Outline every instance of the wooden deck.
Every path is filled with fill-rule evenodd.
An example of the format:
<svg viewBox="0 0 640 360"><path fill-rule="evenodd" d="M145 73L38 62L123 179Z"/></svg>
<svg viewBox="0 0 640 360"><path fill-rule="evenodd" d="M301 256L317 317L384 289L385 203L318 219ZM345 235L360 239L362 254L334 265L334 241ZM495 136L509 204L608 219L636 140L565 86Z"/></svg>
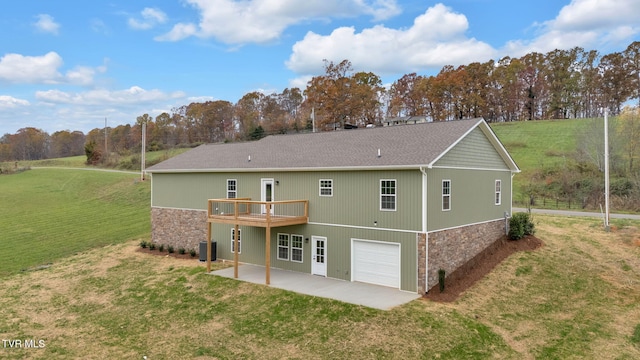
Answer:
<svg viewBox="0 0 640 360"><path fill-rule="evenodd" d="M260 227L278 227L308 223L308 200L296 200L265 202L255 201L245 198L240 199L210 199L208 202L208 213L207 222L212 223L220 223Z"/></svg>
<svg viewBox="0 0 640 360"><path fill-rule="evenodd" d="M235 234L239 234L239 225L265 228L265 275L265 283L270 285L270 270L271 228L285 226L308 223L308 200L268 201L270 202L253 201L249 198L238 198L234 199L209 199L207 213L207 272L211 272L211 243L212 223L234 224ZM234 248L234 277L238 279L238 267L239 259L237 238L236 236Z"/></svg>

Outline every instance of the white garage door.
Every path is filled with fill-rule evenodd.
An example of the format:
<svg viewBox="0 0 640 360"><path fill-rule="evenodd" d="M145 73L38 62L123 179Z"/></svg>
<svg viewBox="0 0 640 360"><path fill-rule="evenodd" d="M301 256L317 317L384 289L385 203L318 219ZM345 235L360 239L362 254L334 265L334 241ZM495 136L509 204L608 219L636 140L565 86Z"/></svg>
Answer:
<svg viewBox="0 0 640 360"><path fill-rule="evenodd" d="M352 239L352 280L362 282L398 288L400 287L400 244L361 240Z"/></svg>

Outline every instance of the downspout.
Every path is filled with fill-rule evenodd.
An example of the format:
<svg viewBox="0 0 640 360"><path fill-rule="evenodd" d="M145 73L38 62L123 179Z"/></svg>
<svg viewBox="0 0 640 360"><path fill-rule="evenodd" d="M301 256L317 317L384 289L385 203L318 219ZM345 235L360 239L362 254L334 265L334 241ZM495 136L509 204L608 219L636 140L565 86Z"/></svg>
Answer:
<svg viewBox="0 0 640 360"><path fill-rule="evenodd" d="M505 235L508 236L509 234L509 219L513 214L513 177L515 176L515 172L511 172L510 191L510 203L509 212L505 214Z"/></svg>
<svg viewBox="0 0 640 360"><path fill-rule="evenodd" d="M513 214L513 178L515 175L515 173L513 171L511 174L510 192L510 210L509 208L510 214Z"/></svg>
<svg viewBox="0 0 640 360"><path fill-rule="evenodd" d="M422 232L425 233L427 232L427 192L428 186L427 175L426 171L424 167L419 167L420 171L422 174L422 195L423 193L422 200Z"/></svg>
<svg viewBox="0 0 640 360"><path fill-rule="evenodd" d="M425 287L424 291L427 292L429 288L428 283L428 244L427 221L427 201L428 179L426 169L423 167L419 167L420 171L422 174L422 220L421 218L422 226L422 232L425 238Z"/></svg>

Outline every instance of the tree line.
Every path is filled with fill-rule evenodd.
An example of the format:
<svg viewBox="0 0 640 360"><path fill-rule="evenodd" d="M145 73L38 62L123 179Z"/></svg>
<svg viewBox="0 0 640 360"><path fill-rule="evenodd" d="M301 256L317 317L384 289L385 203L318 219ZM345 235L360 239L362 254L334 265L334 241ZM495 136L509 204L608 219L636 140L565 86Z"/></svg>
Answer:
<svg viewBox="0 0 640 360"><path fill-rule="evenodd" d="M294 88L268 95L258 92L247 93L235 103L224 100L208 101L180 106L153 118L147 114L138 116L135 123L109 128L96 128L86 134L76 131L59 131L51 135L39 129L29 127L21 129L15 134L5 134L0 140L0 161L41 159L85 154L88 146L99 153L113 153L124 154L140 150L142 124L146 124L148 149L152 150L225 141L253 140L269 134L316 130L325 131L352 126L382 125L385 119L420 115L430 121L447 121L465 118L483 117L489 122L503 122L527 120L601 117L606 108L610 115L618 115L627 101L637 99L640 106L640 42L635 41L623 51L602 55L594 50L587 51L579 47L568 50L554 50L545 54L533 52L518 58L505 57L497 61L477 62L456 67L448 65L443 67L437 75L406 74L385 89L379 76L371 72L355 72L349 59L336 63L325 61L324 74L313 77L304 90ZM108 148L104 150L105 136Z"/></svg>

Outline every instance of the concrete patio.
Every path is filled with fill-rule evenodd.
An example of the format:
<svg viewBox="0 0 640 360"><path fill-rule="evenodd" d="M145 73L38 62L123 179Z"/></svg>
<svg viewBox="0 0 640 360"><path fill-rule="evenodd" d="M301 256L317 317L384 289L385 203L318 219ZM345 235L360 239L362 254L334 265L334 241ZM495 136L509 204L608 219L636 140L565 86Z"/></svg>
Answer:
<svg viewBox="0 0 640 360"><path fill-rule="evenodd" d="M271 282L269 286L308 295L321 297L383 310L389 310L394 307L402 305L420 297L417 293L411 293L387 287L356 282L352 282L318 276L302 273L271 268ZM265 281L265 267L242 263L239 267L239 280L264 285ZM234 268L231 267L211 272L211 274L229 278L233 278Z"/></svg>

